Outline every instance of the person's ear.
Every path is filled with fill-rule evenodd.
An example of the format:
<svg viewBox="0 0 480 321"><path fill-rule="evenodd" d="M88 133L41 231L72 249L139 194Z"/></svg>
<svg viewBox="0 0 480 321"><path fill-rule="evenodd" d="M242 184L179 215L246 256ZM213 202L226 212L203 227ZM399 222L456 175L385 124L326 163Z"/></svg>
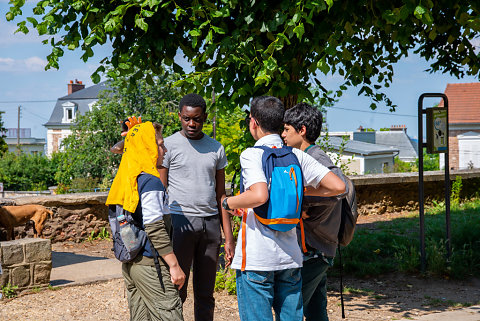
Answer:
<svg viewBox="0 0 480 321"><path fill-rule="evenodd" d="M301 125L303 126L299 129L298 133L303 137L307 136L306 135L306 129L305 125Z"/></svg>
<svg viewBox="0 0 480 321"><path fill-rule="evenodd" d="M182 113L178 112L179 121L183 120L181 118L181 114Z"/></svg>
<svg viewBox="0 0 480 321"><path fill-rule="evenodd" d="M204 114L203 122L205 122L206 121L208 117L208 113L206 111Z"/></svg>

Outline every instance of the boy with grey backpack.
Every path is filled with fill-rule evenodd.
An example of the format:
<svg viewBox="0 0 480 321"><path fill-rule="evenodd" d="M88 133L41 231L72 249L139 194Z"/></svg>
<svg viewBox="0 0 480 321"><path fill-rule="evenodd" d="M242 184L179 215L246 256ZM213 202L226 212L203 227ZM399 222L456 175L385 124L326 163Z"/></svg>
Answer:
<svg viewBox="0 0 480 321"><path fill-rule="evenodd" d="M357 217L355 189L350 179L344 175L340 169L334 165L326 153L318 146L314 144L321 132L322 120L322 115L320 111L305 103L300 103L285 112L284 121L284 129L282 136L288 146L300 149L314 158L321 164L327 167L345 183L346 190L343 194L332 197L321 197L305 196L303 204L303 225L305 237L305 244L307 251L304 255L304 260L302 270L302 290L305 320L310 321L317 320L328 321L327 306L327 269L332 266L337 248L341 245L345 246L352 240ZM343 315L343 285L341 279L342 309Z"/></svg>

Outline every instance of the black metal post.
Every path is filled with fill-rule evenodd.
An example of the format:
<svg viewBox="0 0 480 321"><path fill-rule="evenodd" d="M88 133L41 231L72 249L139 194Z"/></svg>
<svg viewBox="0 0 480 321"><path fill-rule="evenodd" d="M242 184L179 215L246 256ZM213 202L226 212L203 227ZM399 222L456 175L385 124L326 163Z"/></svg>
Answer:
<svg viewBox="0 0 480 321"><path fill-rule="evenodd" d="M422 273L425 272L426 266L425 239L424 214L424 189L423 166L423 116L424 112L423 107L423 99L425 94L422 94L418 100L418 144L419 164L418 168L419 174L418 193L419 195L419 209L420 231L420 242L421 264L421 269Z"/></svg>
<svg viewBox="0 0 480 321"><path fill-rule="evenodd" d="M447 259L450 259L451 255L451 245L450 222L450 192L451 194L450 187L451 189L450 182L450 177L449 173L450 169L449 162L449 137L448 104L448 99L446 95L443 95L444 105L445 110L446 108L447 114L446 130L447 136L447 148L444 159L445 171L445 196L446 218L446 239Z"/></svg>
<svg viewBox="0 0 480 321"><path fill-rule="evenodd" d="M445 159L444 163L445 167L445 196L446 218L446 236L447 258L448 260L451 255L450 215L450 186L449 163L449 141L448 136L449 132L448 115L448 99L446 95L442 93L424 93L419 97L418 104L418 130L419 162L419 211L420 225L421 269L424 273L426 266L425 241L424 204L423 159L423 147L427 146L423 142L423 114L426 114L426 110L423 109L423 99L427 97L434 98L442 98L444 102L444 107L447 113L446 129L447 147L444 157Z"/></svg>

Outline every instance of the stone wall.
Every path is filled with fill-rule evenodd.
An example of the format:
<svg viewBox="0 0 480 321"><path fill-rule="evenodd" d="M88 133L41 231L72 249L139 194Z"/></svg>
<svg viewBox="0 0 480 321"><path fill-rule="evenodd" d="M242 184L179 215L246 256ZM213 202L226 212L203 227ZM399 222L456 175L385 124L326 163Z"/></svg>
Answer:
<svg viewBox="0 0 480 321"><path fill-rule="evenodd" d="M364 215L373 214L382 214L387 212L412 211L418 209L418 173L395 173L391 174L382 174L372 175L350 176L356 187L357 197L360 213ZM432 171L430 172L424 172L424 203L429 206L434 201L445 201L445 180L444 171ZM464 199L476 196L480 196L480 170L463 170L461 171L450 171L450 178L451 182L455 181L457 176L462 177L462 183L461 198Z"/></svg>
<svg viewBox="0 0 480 321"><path fill-rule="evenodd" d="M0 286L5 286L9 283L13 286L18 286L18 291L29 289L36 287L41 287L48 286L50 279L50 275L52 267L51 254L51 242L47 239L38 239L26 238L17 240L5 242L0 242L0 261L3 272L0 276Z"/></svg>
<svg viewBox="0 0 480 321"><path fill-rule="evenodd" d="M48 238L53 242L66 241L80 242L87 239L92 233L96 236L104 228L110 232L108 221L108 208L104 205L108 193L83 193L77 194L54 195L31 197L19 197L7 199L0 199L0 205L10 205L41 204L53 210L54 214L54 219L47 219L43 233L43 237ZM393 174L377 174L357 176L350 176L356 187L359 210L362 215L375 214L382 214L388 212L409 211L418 209L418 173L395 173ZM425 188L424 186L425 204L431 204L433 200L444 201L444 171L439 171L424 173ZM471 171L451 171L450 177L453 182L458 175L463 178L462 198L467 198L480 193L480 169ZM32 227L25 231L25 226L15 228L17 239L34 235Z"/></svg>
<svg viewBox="0 0 480 321"><path fill-rule="evenodd" d="M0 205L15 205L38 204L42 205L52 210L54 213L53 219L48 217L43 232L43 237L48 238L53 242L71 241L78 242L88 239L92 232L95 236L105 228L109 231L108 216L108 208L104 205L107 197L107 193L79 193L75 194L54 195L29 197L18 197L7 199L0 199ZM16 238L33 237L33 226L26 226L15 227Z"/></svg>

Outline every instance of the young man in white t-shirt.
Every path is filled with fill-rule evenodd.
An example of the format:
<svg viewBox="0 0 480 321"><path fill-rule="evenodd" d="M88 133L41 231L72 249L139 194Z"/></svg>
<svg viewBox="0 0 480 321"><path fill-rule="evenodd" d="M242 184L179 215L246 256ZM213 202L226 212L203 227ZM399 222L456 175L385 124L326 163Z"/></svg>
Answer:
<svg viewBox="0 0 480 321"><path fill-rule="evenodd" d="M247 208L238 240L232 265L237 271L237 296L241 321L256 320L272 320L272 307L278 320L302 320L303 314L301 291L301 281L302 253L297 241L296 228L286 232L275 231L264 225L256 219L252 209L266 203L269 197L269 192L265 175L262 166L262 158L263 150L258 148L248 148L241 154L240 158L244 188L245 192L237 196L223 198L222 205L226 210ZM251 103L251 113L248 122L250 131L256 142L255 146L263 146L279 148L283 146L283 142L279 134L283 127L284 105L278 98L267 96L254 98ZM320 196L334 196L342 193L346 190L343 181L310 156L297 149L293 149L302 169L303 179L306 188L306 194ZM244 241L245 248L241 247Z"/></svg>

